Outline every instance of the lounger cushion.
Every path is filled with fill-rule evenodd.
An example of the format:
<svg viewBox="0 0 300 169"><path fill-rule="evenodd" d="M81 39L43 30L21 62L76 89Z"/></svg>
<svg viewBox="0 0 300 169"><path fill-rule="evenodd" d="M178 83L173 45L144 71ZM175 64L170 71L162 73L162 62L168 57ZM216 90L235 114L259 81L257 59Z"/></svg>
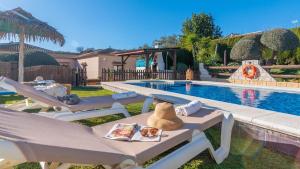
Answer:
<svg viewBox="0 0 300 169"><path fill-rule="evenodd" d="M195 129L203 131L222 121L223 116L221 111L202 109L198 112L188 117L180 117L185 124L182 128L174 131L164 131L160 142L130 142L110 140L103 137L111 128L115 123L138 123L146 126L147 119L152 113L147 113L127 118L117 121L97 126L91 128L74 123L66 122L39 116L32 114L21 112L17 112L0 108L0 138L14 142L21 150L29 162L36 162L40 161L87 164L94 164L115 165L127 159L132 159L141 164L170 149L181 143L190 139Z"/></svg>
<svg viewBox="0 0 300 169"><path fill-rule="evenodd" d="M27 113L13 111L1 108L0 111L0 138L14 142L20 149L26 157L27 161L32 162L46 161L51 162L76 163L83 164L101 164L112 165L117 164L126 159L131 159L131 157L101 142L101 139L96 135L94 133L92 128L83 126L79 124L60 121Z"/></svg>
<svg viewBox="0 0 300 169"><path fill-rule="evenodd" d="M132 103L143 102L146 98L145 96L139 95L137 97L133 97L124 99L120 99L116 100L111 97L113 96L107 96L93 97L81 98L81 100L79 104L75 105L68 105L71 111L76 112L76 111L89 110L97 109L102 108L109 108L111 107L113 103L117 102L122 104L125 105Z"/></svg>
<svg viewBox="0 0 300 169"><path fill-rule="evenodd" d="M100 136L103 136L112 128L114 124L119 123L137 123L143 125L147 125L147 118L153 113L147 113L127 118L97 126L93 127L94 133L98 135L98 137L101 137L101 141L102 142L131 156L135 157L135 161L141 164L168 150L185 141L189 140L192 136L192 134L195 129L203 131L209 128L222 121L223 117L223 113L221 111L208 109L201 109L198 113L194 113L194 114L188 117L183 116L179 117L184 121L184 126L178 130L170 131L163 131L163 135L160 142L128 142L105 139Z"/></svg>

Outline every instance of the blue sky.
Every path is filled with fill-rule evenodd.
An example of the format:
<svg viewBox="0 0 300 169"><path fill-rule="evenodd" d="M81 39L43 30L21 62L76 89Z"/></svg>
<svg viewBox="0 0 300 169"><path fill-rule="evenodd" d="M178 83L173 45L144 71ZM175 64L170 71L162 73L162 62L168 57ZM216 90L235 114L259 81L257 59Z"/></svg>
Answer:
<svg viewBox="0 0 300 169"><path fill-rule="evenodd" d="M194 13L198 13L203 12L212 14L215 19L216 24L220 26L224 35L232 33L244 33L282 27L289 28L298 25L291 23L296 20L300 20L300 0L0 0L0 10L7 10L17 7L21 7L30 12L36 17L44 21L58 29L66 37L66 43L64 47L60 47L51 43L34 43L39 46L54 50L71 51L75 51L77 46L100 48L105 48L110 47L122 49L127 49L136 48L146 43L151 44L153 40L157 39L162 36L176 34L180 34L183 21Z"/></svg>

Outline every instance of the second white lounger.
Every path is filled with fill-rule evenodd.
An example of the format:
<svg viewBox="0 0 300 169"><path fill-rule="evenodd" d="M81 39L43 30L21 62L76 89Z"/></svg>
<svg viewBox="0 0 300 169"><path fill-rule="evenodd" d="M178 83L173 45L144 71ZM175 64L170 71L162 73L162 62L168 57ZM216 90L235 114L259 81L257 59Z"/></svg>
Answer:
<svg viewBox="0 0 300 169"><path fill-rule="evenodd" d="M125 105L133 103L144 102L142 112L148 112L150 106L153 102L153 98L140 95L133 97L121 99L113 99L112 96L89 97L85 98L81 98L81 102L76 105L68 105L60 101L56 98L45 93L41 91L35 90L33 87L22 84L8 78L4 77L0 77L0 87L1 87L7 90L15 92L21 95L31 99L33 103L26 102L26 104L16 105L9 106L8 108L20 111L27 109L34 108L38 105L39 106L48 107L52 107L57 111L50 113L52 112L39 113L39 115L45 116L62 120L67 121L72 121L90 118L122 113L127 117L130 116L128 112L123 105Z"/></svg>

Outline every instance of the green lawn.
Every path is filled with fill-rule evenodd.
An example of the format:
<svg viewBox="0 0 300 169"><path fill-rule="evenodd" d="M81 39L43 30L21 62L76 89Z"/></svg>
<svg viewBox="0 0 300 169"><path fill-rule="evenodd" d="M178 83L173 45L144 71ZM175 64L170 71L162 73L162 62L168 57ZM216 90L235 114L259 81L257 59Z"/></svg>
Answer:
<svg viewBox="0 0 300 169"><path fill-rule="evenodd" d="M300 168L300 165L292 157L277 153L269 149L264 148L262 143L244 135L239 132L235 131L233 133L231 148L231 151L229 156L222 164L218 165L216 164L207 151L200 154L181 168L185 169L295 169ZM72 90L72 93L77 94L82 97L91 96L109 95L114 93L110 91L97 88L76 88ZM120 119L125 117L121 115L112 115L104 117L78 121L80 123L85 125L92 126ZM216 128L212 128L206 131L207 136L209 137L215 147L219 144L220 137L220 133L216 126ZM23 98L19 96L0 96L0 104L8 103L12 103L16 100L20 100ZM138 104L132 104L127 106L128 109L131 115L135 115L140 113L141 108L142 104L140 103ZM37 163L25 163L14 168L19 169L40 169ZM77 167L71 167L74 169L100 169L102 166L90 167ZM146 166L154 162L165 155L170 152L166 152L160 156L150 161L145 164Z"/></svg>

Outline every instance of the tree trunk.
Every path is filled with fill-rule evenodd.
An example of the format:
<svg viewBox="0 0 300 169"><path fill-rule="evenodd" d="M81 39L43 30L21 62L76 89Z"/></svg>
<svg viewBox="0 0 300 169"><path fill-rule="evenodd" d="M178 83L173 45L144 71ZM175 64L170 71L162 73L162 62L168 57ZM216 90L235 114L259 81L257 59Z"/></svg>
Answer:
<svg viewBox="0 0 300 169"><path fill-rule="evenodd" d="M192 49L193 61L193 68L195 71L197 66L196 65L196 55L194 45L192 45Z"/></svg>
<svg viewBox="0 0 300 169"><path fill-rule="evenodd" d="M19 61L18 66L19 70L18 79L19 82L23 82L24 80L24 58L25 42L25 34L23 29L19 35Z"/></svg>
<svg viewBox="0 0 300 169"><path fill-rule="evenodd" d="M227 66L227 50L225 49L224 51L223 60L224 64L223 62L224 66Z"/></svg>
<svg viewBox="0 0 300 169"><path fill-rule="evenodd" d="M271 65L274 64L276 64L277 58L277 56L278 52L273 50L272 52Z"/></svg>

